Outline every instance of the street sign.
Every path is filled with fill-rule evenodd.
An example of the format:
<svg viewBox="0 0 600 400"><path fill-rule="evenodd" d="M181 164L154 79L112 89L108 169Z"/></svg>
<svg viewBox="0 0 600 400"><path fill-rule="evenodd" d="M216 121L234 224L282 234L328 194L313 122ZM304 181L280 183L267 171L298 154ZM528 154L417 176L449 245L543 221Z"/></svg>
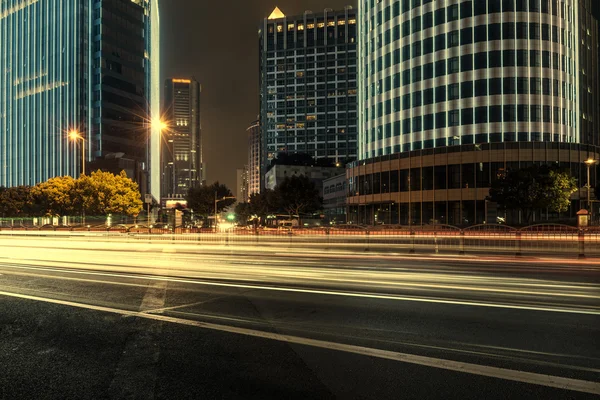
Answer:
<svg viewBox="0 0 600 400"><path fill-rule="evenodd" d="M150 204L154 203L153 202L153 198L151 194L146 194L145 197L145 203Z"/></svg>

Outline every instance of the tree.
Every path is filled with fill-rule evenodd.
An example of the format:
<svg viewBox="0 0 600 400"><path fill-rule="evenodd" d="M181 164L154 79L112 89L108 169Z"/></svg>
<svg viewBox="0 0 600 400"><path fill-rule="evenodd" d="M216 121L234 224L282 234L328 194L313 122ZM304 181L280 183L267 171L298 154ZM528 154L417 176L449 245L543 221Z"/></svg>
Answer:
<svg viewBox="0 0 600 400"><path fill-rule="evenodd" d="M31 187L27 186L18 186L20 187L0 188L0 216L10 218L20 218L29 216L34 213L31 191Z"/></svg>
<svg viewBox="0 0 600 400"><path fill-rule="evenodd" d="M274 194L279 207L290 215L290 217L296 215L300 216L302 214L316 212L322 207L322 199L320 198L319 191L314 183L307 177L303 175L299 176L295 176L285 178L275 189Z"/></svg>
<svg viewBox="0 0 600 400"><path fill-rule="evenodd" d="M45 182L38 184L31 189L31 194L33 201L34 207L38 210L41 215L51 217L68 215L73 212L75 203L75 179L69 176L51 178Z"/></svg>
<svg viewBox="0 0 600 400"><path fill-rule="evenodd" d="M118 176L111 173L98 170L89 176L83 176L76 182L74 190L76 192L74 196L77 202L85 209L86 213L91 214L106 215L110 214L129 215L136 215L140 213L143 207L138 185L129 178L123 170Z"/></svg>
<svg viewBox="0 0 600 400"><path fill-rule="evenodd" d="M533 214L536 210L548 209L554 212L564 212L569 209L571 196L577 189L577 181L567 173L558 171L547 166L535 166L509 171L492 184L489 195L488 200L496 203L504 210L520 210L526 222L530 221Z"/></svg>
<svg viewBox="0 0 600 400"><path fill-rule="evenodd" d="M256 215L260 220L263 224L265 222L268 215L277 212L279 205L277 201L276 196L273 190L267 189L259 193L255 193L251 195L249 200L250 208L252 215Z"/></svg>
<svg viewBox="0 0 600 400"><path fill-rule="evenodd" d="M218 181L209 186L203 186L190 188L187 194L186 199L188 203L188 208L192 209L196 214L206 216L214 214L215 202L215 192L217 199L222 199L225 197L233 197L232 193L226 185L220 184ZM217 212L220 212L235 203L236 199L229 199L218 202L217 207Z"/></svg>
<svg viewBox="0 0 600 400"><path fill-rule="evenodd" d="M246 225L253 214L252 211L252 207L250 203L238 203L235 207L234 212L236 217L236 221L240 224L245 226Z"/></svg>

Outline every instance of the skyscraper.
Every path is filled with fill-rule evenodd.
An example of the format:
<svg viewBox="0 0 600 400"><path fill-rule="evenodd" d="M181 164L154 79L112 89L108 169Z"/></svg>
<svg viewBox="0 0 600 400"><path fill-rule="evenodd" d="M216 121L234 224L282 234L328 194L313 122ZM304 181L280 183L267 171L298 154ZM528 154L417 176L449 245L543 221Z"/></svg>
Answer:
<svg viewBox="0 0 600 400"><path fill-rule="evenodd" d="M288 17L276 8L269 18L265 19L259 33L260 60L261 128L262 154L261 168L263 176L267 166L279 153L306 153L317 159L329 159L333 163L356 159L357 139L356 26L355 11L350 7L340 11L327 10L318 14L307 12L299 16Z"/></svg>
<svg viewBox="0 0 600 400"><path fill-rule="evenodd" d="M158 0L66 0L58 2L47 0L28 1L8 0L0 4L0 164L0 186L31 185L55 176L66 175L78 176L82 172L81 152L85 150L85 158L89 161L120 153L139 164L138 180L149 181L149 156L157 147L148 145L154 141L148 121L157 110L158 95L150 89L155 86L159 71L158 56ZM69 132L76 132L84 139L76 142L69 140ZM153 193L160 188L152 186Z"/></svg>
<svg viewBox="0 0 600 400"><path fill-rule="evenodd" d="M163 134L162 142L163 148L162 154L163 164L163 195L172 197L183 196L187 193L189 189L200 185L202 181L202 158L201 135L200 102L201 86L194 78L172 78L165 81L163 117L169 127Z"/></svg>
<svg viewBox="0 0 600 400"><path fill-rule="evenodd" d="M586 144L598 144L598 132L594 127L598 118L597 88L590 73L597 49L597 32L589 10L589 2L584 0L526 0L370 1L360 0L359 5L359 160L348 170L350 219L370 223L423 223L440 222L460 225L495 221L495 205L485 201L490 185L504 171L534 164L552 163L571 170L581 186L586 184L584 159L599 157L598 148ZM575 201L567 218L584 205ZM596 171L592 171L592 187L596 181ZM545 214L536 218L558 217Z"/></svg>
<svg viewBox="0 0 600 400"><path fill-rule="evenodd" d="M248 139L248 196L255 194L260 193L261 183L262 182L260 169L261 161L261 149L260 122L257 120L252 123L247 129Z"/></svg>

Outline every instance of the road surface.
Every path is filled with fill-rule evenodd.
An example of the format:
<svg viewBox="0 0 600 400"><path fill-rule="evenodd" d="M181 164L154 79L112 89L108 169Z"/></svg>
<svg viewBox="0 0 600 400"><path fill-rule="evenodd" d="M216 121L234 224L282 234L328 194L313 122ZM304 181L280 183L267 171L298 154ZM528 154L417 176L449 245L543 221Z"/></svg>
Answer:
<svg viewBox="0 0 600 400"><path fill-rule="evenodd" d="M0 399L191 399L206 398L391 399L460 398L464 399L597 398L600 393L600 267L595 261L568 261L533 258L410 256L332 252L290 253L285 248L268 250L161 243L94 242L46 238L0 238Z"/></svg>

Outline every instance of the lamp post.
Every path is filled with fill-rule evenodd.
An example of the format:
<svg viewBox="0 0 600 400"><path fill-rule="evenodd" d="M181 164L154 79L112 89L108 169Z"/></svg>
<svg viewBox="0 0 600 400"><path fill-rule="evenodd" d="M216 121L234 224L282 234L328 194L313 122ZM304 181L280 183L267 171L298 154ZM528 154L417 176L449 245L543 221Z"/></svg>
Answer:
<svg viewBox="0 0 600 400"><path fill-rule="evenodd" d="M591 200L590 193L591 189L590 178L590 169L592 165L597 165L600 161L595 159L591 158L583 162L586 164L587 168L587 186L586 184L587 190L587 207L590 213L590 220L593 220L593 216L591 204Z"/></svg>
<svg viewBox="0 0 600 400"><path fill-rule="evenodd" d="M218 195L216 191L215 192L215 200L214 217L214 221L215 231L216 233L217 223L217 207L219 202L231 199L236 199L236 197L228 196L224 197L220 199L217 198Z"/></svg>
<svg viewBox="0 0 600 400"><path fill-rule="evenodd" d="M85 175L86 170L85 165L85 140L83 136L81 136L81 134L75 130L74 130L69 133L69 138L74 141L78 141L81 140L82 165L82 171L81 176Z"/></svg>

